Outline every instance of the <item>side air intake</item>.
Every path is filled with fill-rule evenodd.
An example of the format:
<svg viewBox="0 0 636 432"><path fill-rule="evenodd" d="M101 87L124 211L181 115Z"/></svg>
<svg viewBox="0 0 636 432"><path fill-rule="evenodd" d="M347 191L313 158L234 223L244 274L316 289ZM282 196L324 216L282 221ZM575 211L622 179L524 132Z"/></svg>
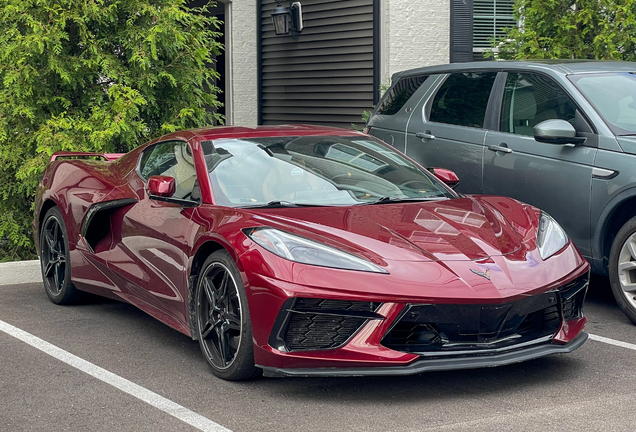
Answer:
<svg viewBox="0 0 636 432"><path fill-rule="evenodd" d="M137 199L130 199L123 199L97 203L90 207L86 214L82 225L81 234L90 249L94 253L99 250L99 244L111 234L111 214L115 209L136 203Z"/></svg>
<svg viewBox="0 0 636 432"><path fill-rule="evenodd" d="M282 351L299 351L333 349L343 346L369 319L384 319L376 311L381 303L369 302L338 300L303 298L295 298L287 301L281 309L271 334L269 342L271 346Z"/></svg>

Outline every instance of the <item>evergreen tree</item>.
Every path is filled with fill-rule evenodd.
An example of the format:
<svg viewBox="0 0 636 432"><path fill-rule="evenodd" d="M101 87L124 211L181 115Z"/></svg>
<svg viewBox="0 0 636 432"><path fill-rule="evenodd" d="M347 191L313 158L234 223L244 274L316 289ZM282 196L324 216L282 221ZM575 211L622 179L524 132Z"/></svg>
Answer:
<svg viewBox="0 0 636 432"><path fill-rule="evenodd" d="M179 129L206 125L223 119L213 111L219 106L214 80L218 76L212 67L214 55L220 53L222 46L218 41L219 21L208 14L206 8L189 9L186 0L0 0L0 21L3 25L0 41L0 261L34 257L31 228L33 195L41 173L52 153L61 150L76 151L125 152L151 138Z"/></svg>
<svg viewBox="0 0 636 432"><path fill-rule="evenodd" d="M515 0L516 17L520 22L520 27L508 29L506 37L496 43L499 53L496 57L504 59L544 59L548 58L569 59L597 59L634 61L636 57L636 0Z"/></svg>

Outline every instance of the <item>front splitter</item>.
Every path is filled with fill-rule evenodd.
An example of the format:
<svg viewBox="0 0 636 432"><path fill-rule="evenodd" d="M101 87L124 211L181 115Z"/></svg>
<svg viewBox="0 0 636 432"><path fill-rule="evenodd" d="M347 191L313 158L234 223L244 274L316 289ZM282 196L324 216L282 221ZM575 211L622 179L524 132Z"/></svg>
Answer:
<svg viewBox="0 0 636 432"><path fill-rule="evenodd" d="M588 334L583 332L567 344L562 345L554 344L543 344L503 353L479 356L477 352L474 357L425 359L416 361L408 365L400 366L384 366L360 368L282 368L259 366L266 377L340 377L363 376L403 376L435 371L444 371L495 367L518 363L550 355L569 353L580 347L588 339Z"/></svg>

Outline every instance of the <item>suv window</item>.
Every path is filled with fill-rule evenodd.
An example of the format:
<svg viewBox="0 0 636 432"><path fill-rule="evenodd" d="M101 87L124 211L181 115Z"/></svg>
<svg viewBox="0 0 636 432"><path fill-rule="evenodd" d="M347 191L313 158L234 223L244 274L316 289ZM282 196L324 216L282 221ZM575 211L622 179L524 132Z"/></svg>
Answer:
<svg viewBox="0 0 636 432"><path fill-rule="evenodd" d="M501 115L500 131L523 135L534 136L533 128L536 124L549 119L560 119L568 121L574 126L575 122L576 105L557 83L551 79L542 75L523 73L510 73L507 78L504 93L504 97Z"/></svg>
<svg viewBox="0 0 636 432"><path fill-rule="evenodd" d="M470 127L483 128L484 119L491 90L497 74L496 72L464 72L450 74L435 96L430 109L429 121Z"/></svg>
<svg viewBox="0 0 636 432"><path fill-rule="evenodd" d="M387 115L392 115L398 112L430 75L420 75L416 76L400 78L385 94L376 111L376 114Z"/></svg>
<svg viewBox="0 0 636 432"><path fill-rule="evenodd" d="M139 171L142 178L146 180L151 176L162 175L169 176L175 178L176 191L172 198L183 199L188 198L192 191L196 180L196 172L191 150L187 143L179 141L172 141L157 144L146 149L142 155L139 166Z"/></svg>

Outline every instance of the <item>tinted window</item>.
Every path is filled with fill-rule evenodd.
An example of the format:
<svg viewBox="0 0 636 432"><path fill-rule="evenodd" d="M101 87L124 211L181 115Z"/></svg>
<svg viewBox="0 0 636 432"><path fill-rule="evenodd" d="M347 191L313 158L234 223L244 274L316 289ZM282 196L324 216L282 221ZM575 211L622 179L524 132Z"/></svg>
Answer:
<svg viewBox="0 0 636 432"><path fill-rule="evenodd" d="M432 103L429 117L429 121L471 127L482 128L491 89L496 77L496 72L466 72L451 74L438 91Z"/></svg>
<svg viewBox="0 0 636 432"><path fill-rule="evenodd" d="M501 115L500 131L530 136L534 135L533 129L535 125L545 120L554 119L562 119L568 121L574 126L576 107L574 103L565 93L557 83L545 76L525 73L516 74L510 73L507 78Z"/></svg>
<svg viewBox="0 0 636 432"><path fill-rule="evenodd" d="M353 205L370 203L384 197L403 199L432 200L454 197L435 178L383 143L367 136L300 136L233 139L221 139L201 142L216 202L228 206L257 206L273 201L284 201L308 205Z"/></svg>
<svg viewBox="0 0 636 432"><path fill-rule="evenodd" d="M139 168L142 177L147 180L150 176L163 175L175 178L176 191L173 197L180 199L189 198L194 186L196 179L196 172L191 150L186 142L170 142L160 143L148 148L142 155Z"/></svg>
<svg viewBox="0 0 636 432"><path fill-rule="evenodd" d="M390 88L384 96L375 114L392 115L398 112L428 77L428 75L417 76L400 78L397 83Z"/></svg>

